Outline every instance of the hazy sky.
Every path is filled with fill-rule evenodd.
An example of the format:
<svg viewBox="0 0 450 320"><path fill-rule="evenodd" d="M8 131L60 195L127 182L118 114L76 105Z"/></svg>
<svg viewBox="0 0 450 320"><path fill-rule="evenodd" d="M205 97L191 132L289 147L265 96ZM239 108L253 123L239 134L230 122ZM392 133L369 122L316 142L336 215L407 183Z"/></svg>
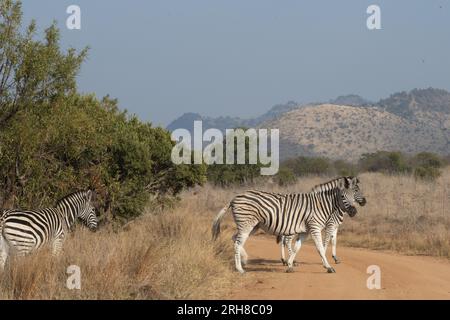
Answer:
<svg viewBox="0 0 450 320"><path fill-rule="evenodd" d="M62 28L62 46L81 48L87 45L91 47L88 60L83 66L78 85L83 92L95 92L99 97L108 94L119 99L121 106L156 124L166 125L184 112L196 112L210 116L227 115L249 117L261 114L275 104L293 100L300 102L323 101L343 94L354 93L375 101L397 91L430 86L450 90L450 0L395 0L377 1L355 0L332 1L312 0L308 1L292 0L140 0L117 1L111 0L23 0L23 8L26 21L36 17L41 31L55 19ZM82 14L82 30L68 30L65 25L67 7L72 4L80 5ZM367 7L374 3L381 7L382 30L369 31L366 26Z"/></svg>

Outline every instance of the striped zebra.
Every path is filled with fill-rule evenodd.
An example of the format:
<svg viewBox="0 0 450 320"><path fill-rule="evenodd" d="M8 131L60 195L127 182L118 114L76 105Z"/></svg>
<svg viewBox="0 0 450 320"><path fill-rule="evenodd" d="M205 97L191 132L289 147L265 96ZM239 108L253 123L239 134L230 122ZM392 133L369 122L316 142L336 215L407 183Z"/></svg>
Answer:
<svg viewBox="0 0 450 320"><path fill-rule="evenodd" d="M48 208L36 210L21 210L19 209L7 210L0 216L0 270L4 268L10 249L17 255L22 256L30 253L46 244L52 244L52 255L58 255L61 251L66 234L72 230L77 219L80 219L90 230L95 231L97 228L97 219L92 201L92 190L76 192L66 196L58 201L55 208Z"/></svg>
<svg viewBox="0 0 450 320"><path fill-rule="evenodd" d="M338 210L331 214L326 222L324 227L325 233L325 237L323 240L323 244L325 252L326 253L329 242L331 239L332 249L332 257L336 264L341 263L336 253L337 234L340 224L342 224L345 212L352 218L356 213L355 207L349 207L352 208L346 211ZM293 253L294 257L301 248L302 240L306 239L308 234L304 235L301 234L293 236L278 236L277 241L281 246L281 260L284 265L289 264L285 257L285 247L292 248L292 240L296 237L296 245ZM352 177L342 177L317 185L311 189L311 192L319 192L333 189L337 187L339 180L347 178L348 179L352 179ZM359 184L359 178L355 181Z"/></svg>
<svg viewBox="0 0 450 320"><path fill-rule="evenodd" d="M347 177L339 179L336 186L332 189L315 192L292 194L278 194L261 191L251 190L237 196L226 206L220 211L214 220L212 229L213 239L217 238L220 232L220 223L230 207L237 227L237 233L233 236L235 252L235 262L237 271L244 273L241 261L241 254L245 265L247 258L244 245L249 236L259 227L270 234L289 236L307 233L311 234L322 260L323 265L329 273L335 272L326 259L322 238L321 230L332 213L338 210L345 211L354 211L355 202L363 206L366 202L365 198L359 188L357 178ZM288 272L293 272L293 253L288 260Z"/></svg>
<svg viewBox="0 0 450 320"><path fill-rule="evenodd" d="M283 265L288 266L288 259L286 259L285 248L291 248L292 252L288 255L294 254L294 259L293 264L296 265L295 257L301 248L302 241L307 239L308 234L307 231L305 235L301 234L293 236L277 236L276 243L280 244L281 250L281 261ZM328 244L331 239L332 257L335 263L338 264L341 262L337 255L336 251L337 243L337 234L339 225L329 225L327 224L324 229L325 231L325 237L323 240L323 245L325 253L327 252ZM296 244L292 250L292 242L295 238Z"/></svg>

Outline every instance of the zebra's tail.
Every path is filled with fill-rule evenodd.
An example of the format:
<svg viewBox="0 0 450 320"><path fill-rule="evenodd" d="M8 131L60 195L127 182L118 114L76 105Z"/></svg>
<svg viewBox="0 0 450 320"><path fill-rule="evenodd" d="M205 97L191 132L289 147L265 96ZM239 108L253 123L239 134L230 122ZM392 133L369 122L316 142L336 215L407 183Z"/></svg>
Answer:
<svg viewBox="0 0 450 320"><path fill-rule="evenodd" d="M228 205L221 209L221 210L214 219L212 229L212 237L215 241L220 233L220 225L223 218L227 212L230 206L229 203Z"/></svg>
<svg viewBox="0 0 450 320"><path fill-rule="evenodd" d="M8 211L5 210L0 210L0 237L1 235L3 230L4 220L6 216L6 212Z"/></svg>
<svg viewBox="0 0 450 320"><path fill-rule="evenodd" d="M5 221L5 220L10 213L14 211L13 209L8 209L4 210L0 210L0 235L2 232L3 228Z"/></svg>

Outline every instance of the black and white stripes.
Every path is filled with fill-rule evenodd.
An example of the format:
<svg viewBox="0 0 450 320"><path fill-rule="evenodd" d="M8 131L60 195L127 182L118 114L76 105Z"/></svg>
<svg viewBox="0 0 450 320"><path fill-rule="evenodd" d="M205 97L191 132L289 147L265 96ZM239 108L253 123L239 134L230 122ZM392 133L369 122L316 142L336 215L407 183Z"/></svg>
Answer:
<svg viewBox="0 0 450 320"><path fill-rule="evenodd" d="M332 257L336 264L340 262L336 254L336 250L337 234L339 226L342 224L344 217L344 213L350 214L348 215L352 217L356 214L356 209L352 206L344 211L339 210L331 214L323 227L325 234L323 241L324 250L327 251L328 245L331 239L332 245ZM287 266L287 261L285 258L284 247L292 248L292 244L290 243L295 237L296 241L294 252L294 258L299 249L300 250L302 239L306 239L307 235L303 235L299 234L294 236L278 236L276 241L281 243L281 261ZM312 188L311 192L319 192L329 190L338 187L338 183L342 180L345 183L344 179L350 180L354 177L342 177L317 185ZM359 200L363 206L365 203L365 199L359 199ZM359 181L356 177L355 183L359 186Z"/></svg>
<svg viewBox="0 0 450 320"><path fill-rule="evenodd" d="M18 255L25 255L41 247L46 244L51 244L53 254L56 255L60 253L66 235L73 227L77 219L82 220L85 225L94 231L97 227L97 219L92 201L92 190L75 192L65 197L58 202L55 208L48 208L36 210L21 210L17 209L4 211L0 218L0 269L2 269L11 250Z"/></svg>
<svg viewBox="0 0 450 320"><path fill-rule="evenodd" d="M334 272L333 268L329 265L324 253L321 232L325 224L333 213L349 211L353 213L355 201L363 206L366 200L359 190L357 178L348 177L343 179L338 179L335 186L330 189L320 190L308 193L290 194L278 194L267 192L251 190L237 196L225 207L219 213L216 217L213 224L213 238L217 237L220 231L220 223L228 209L230 207L237 227L237 232L233 238L235 242L235 258L236 268L239 272L244 273L241 263L241 254L245 264L246 253L243 247L250 234L259 227L271 234L290 236L306 233L311 233L324 265L328 272ZM292 271L293 256L291 248L288 262L288 271Z"/></svg>

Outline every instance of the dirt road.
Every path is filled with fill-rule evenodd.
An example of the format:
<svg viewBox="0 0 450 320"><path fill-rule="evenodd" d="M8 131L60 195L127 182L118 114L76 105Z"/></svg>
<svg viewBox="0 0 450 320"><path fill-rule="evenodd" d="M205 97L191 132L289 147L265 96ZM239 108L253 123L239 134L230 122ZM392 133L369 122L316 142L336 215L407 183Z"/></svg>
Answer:
<svg viewBox="0 0 450 320"><path fill-rule="evenodd" d="M297 259L300 263L295 269L295 273L284 273L286 267L281 265L279 248L273 237L261 236L250 237L246 244L246 248L250 258L245 275L236 275L237 279L241 278L244 283L244 288L233 292L230 298L235 299L450 299L450 262L432 257L412 256L405 256L397 254L370 250L349 248L338 246L338 255L341 260L341 264L335 265L330 256L329 261L338 273L328 274L322 266L320 258L313 245L304 245ZM369 265L378 265L381 270L381 289L368 290L366 283L369 276L366 272Z"/></svg>

